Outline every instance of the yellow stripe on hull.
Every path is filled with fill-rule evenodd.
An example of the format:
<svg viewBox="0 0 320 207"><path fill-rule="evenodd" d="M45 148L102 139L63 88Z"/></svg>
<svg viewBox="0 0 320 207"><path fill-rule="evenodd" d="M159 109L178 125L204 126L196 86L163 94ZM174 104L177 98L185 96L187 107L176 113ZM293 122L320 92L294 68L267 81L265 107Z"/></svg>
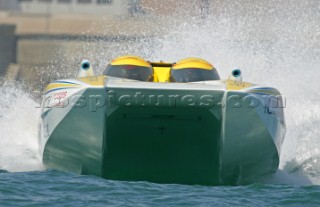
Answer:
<svg viewBox="0 0 320 207"><path fill-rule="evenodd" d="M225 81L227 90L241 90L252 86L253 84L245 82L241 83L242 84L237 84L236 81L232 80L227 80Z"/></svg>
<svg viewBox="0 0 320 207"><path fill-rule="evenodd" d="M79 80L92 86L103 87L105 83L105 80L106 76L102 75L98 76L94 76L79 78Z"/></svg>
<svg viewBox="0 0 320 207"><path fill-rule="evenodd" d="M51 83L45 88L45 93L56 90L70 88L77 88L84 87L88 85L98 87L103 87L105 83L105 78L107 77L102 75L100 76L93 76L80 78L77 80L81 81L77 83L73 83L68 81L59 81Z"/></svg>

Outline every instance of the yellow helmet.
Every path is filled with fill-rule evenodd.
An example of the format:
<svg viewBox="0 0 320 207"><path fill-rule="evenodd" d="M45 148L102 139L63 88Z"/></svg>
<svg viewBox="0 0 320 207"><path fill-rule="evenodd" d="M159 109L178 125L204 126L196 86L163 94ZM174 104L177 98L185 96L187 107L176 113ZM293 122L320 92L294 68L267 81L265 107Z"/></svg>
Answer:
<svg viewBox="0 0 320 207"><path fill-rule="evenodd" d="M151 65L146 61L142 58L137 56L121 56L111 61L111 63L107 65L107 67L104 72L103 74L108 76L122 78L137 80L142 81L153 81L153 69Z"/></svg>
<svg viewBox="0 0 320 207"><path fill-rule="evenodd" d="M182 60L181 60L176 63L172 65L171 72L171 76L170 78L171 82L195 82L199 81L216 80L220 80L219 74L217 72L214 66L205 60L198 58L187 58Z"/></svg>

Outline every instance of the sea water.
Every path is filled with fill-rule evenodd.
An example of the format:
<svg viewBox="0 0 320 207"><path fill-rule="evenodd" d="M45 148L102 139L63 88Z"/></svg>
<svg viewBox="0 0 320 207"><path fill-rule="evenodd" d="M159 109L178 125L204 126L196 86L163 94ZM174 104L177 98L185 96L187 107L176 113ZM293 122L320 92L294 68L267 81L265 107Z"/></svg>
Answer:
<svg viewBox="0 0 320 207"><path fill-rule="evenodd" d="M22 83L9 83L2 79L0 91L0 206L200 206L320 206L320 78L320 1L316 0L299 1L295 0L271 0L267 2L249 3L244 0L239 3L226 0L224 4L217 4L217 9L212 11L206 18L190 16L178 17L166 19L169 25L174 25L174 29L168 30L166 34L149 39L135 42L134 47L119 47L116 54L138 54L152 61L163 60L174 61L191 56L203 58L215 65L222 78L226 78L234 68L241 68L245 81L276 87L283 95L286 104L285 113L287 132L282 148L279 171L273 176L249 185L231 186L209 186L166 184L158 184L146 182L134 182L112 181L93 176L85 176L45 169L42 165L37 142L37 129L39 113L38 101L34 99L31 93L27 93ZM102 65L114 56L95 56L90 59ZM107 46L101 45L98 50L104 51Z"/></svg>

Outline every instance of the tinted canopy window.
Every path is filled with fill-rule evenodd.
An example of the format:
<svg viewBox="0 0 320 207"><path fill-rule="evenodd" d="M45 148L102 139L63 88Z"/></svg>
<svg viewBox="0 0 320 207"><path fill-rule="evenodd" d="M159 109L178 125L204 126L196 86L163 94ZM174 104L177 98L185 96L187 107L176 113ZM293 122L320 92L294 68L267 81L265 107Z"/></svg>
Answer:
<svg viewBox="0 0 320 207"><path fill-rule="evenodd" d="M107 76L122 78L137 80L142 81L148 81L152 78L153 72L152 68L144 67L140 66L126 65L118 65L114 66L112 65L108 65L103 74Z"/></svg>
<svg viewBox="0 0 320 207"><path fill-rule="evenodd" d="M195 82L199 81L216 80L220 80L220 79L219 75L215 69L211 70L200 69L196 68L187 68L185 69L175 69L177 70L172 69L171 72L171 78L173 82Z"/></svg>

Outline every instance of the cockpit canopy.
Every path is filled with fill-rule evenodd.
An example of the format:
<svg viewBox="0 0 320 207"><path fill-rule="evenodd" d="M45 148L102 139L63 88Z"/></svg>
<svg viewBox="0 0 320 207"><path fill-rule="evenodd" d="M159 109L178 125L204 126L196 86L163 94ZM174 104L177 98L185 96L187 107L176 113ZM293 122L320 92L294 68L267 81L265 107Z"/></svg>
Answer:
<svg viewBox="0 0 320 207"><path fill-rule="evenodd" d="M198 58L188 58L181 60L176 63L167 63L159 62L161 63L148 62L141 58L136 56L121 56L111 61L107 66L103 74L107 76L129 79L141 81L179 82L183 83L192 82L205 81L216 80L220 80L219 74L213 65L202 59ZM161 81L158 76L161 75ZM166 73L166 77L162 77Z"/></svg>
<svg viewBox="0 0 320 207"><path fill-rule="evenodd" d="M171 69L171 76L170 78L171 82L184 82L182 83L191 82L203 81L216 80L220 80L220 77L213 65L202 59L198 58L188 58L180 61L174 64L173 65Z"/></svg>
<svg viewBox="0 0 320 207"><path fill-rule="evenodd" d="M136 56L122 56L114 60L109 64L107 66L103 74L107 76L122 78L131 79L141 81L152 81L153 79L153 69L151 65L147 62L141 58Z"/></svg>

